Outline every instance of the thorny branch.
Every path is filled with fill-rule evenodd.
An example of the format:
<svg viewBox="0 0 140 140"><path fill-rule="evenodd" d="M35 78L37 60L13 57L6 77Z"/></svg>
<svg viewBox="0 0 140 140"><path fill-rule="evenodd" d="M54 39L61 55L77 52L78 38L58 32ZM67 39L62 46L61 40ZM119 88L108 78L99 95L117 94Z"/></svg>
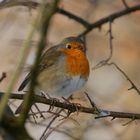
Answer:
<svg viewBox="0 0 140 140"><path fill-rule="evenodd" d="M80 112L92 114L95 114L99 117L97 118L106 117L121 118L137 119L138 121L140 118L140 114L134 113L128 113L120 112L110 111L97 108L99 109L101 113L97 112L97 109L94 107L89 108L89 107L80 106L75 104L74 105L71 103L61 102L57 100L56 99L54 103L53 100L54 99L47 99L47 98L35 95L34 96L34 102L36 103L40 103L48 105L53 105L53 106L68 110L69 111L72 113L73 112L77 112L77 109L79 113ZM16 99L23 100L24 96L24 94L18 94L12 93L10 98L12 99ZM2 92L0 92L0 94L5 94Z"/></svg>

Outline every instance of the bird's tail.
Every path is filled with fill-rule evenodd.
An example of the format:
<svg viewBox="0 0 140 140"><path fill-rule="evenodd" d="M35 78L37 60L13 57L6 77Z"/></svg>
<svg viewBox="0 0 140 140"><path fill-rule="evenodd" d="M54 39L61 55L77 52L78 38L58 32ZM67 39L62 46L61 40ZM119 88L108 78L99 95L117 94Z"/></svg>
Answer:
<svg viewBox="0 0 140 140"><path fill-rule="evenodd" d="M28 83L30 81L31 73L29 73L25 78L23 82L21 84L18 89L18 91L22 91Z"/></svg>

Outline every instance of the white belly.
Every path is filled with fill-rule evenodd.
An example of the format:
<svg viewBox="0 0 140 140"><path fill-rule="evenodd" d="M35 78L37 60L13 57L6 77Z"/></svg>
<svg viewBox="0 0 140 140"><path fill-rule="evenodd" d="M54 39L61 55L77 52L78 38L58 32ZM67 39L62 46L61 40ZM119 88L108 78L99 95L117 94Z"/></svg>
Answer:
<svg viewBox="0 0 140 140"><path fill-rule="evenodd" d="M86 82L87 80L80 77L82 76L75 76L75 77L68 79L64 82L60 83L57 87L53 88L47 90L47 94L48 93L50 97L68 97L72 95L73 93L74 92L82 88ZM42 89L39 90L43 91Z"/></svg>

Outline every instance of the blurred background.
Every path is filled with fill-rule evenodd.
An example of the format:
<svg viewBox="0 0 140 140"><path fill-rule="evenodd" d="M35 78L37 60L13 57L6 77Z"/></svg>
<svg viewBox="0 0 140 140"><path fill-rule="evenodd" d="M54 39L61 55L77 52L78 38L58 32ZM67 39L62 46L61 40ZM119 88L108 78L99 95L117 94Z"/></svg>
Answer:
<svg viewBox="0 0 140 140"><path fill-rule="evenodd" d="M107 33L109 29L109 25L108 23L102 26L101 30L95 29L86 35L87 49L87 55L90 62L90 68L91 68L89 80L86 86L83 90L86 91L99 108L115 111L130 112L140 113L140 95L134 90L127 90L132 86L121 73L113 66L104 66L95 70L91 69L102 60L106 59L109 54L109 36ZM123 119L116 119L111 122L111 118L99 119L95 120L93 115L79 113L79 116L76 113L71 116L72 119L64 120L61 126L56 129L48 138L48 140L63 140L61 139L70 140L135 140L140 140L140 121L134 121L124 126L123 125L131 120ZM0 9L0 60L0 76L2 72L6 72L7 76L0 84L0 90L4 92L14 72L20 56L19 55L29 30L32 25L32 21L36 14L36 10L28 7L20 6ZM139 65L140 57L140 10L117 19L112 23L113 43L113 55L111 61L116 63L129 77L140 90L140 63ZM125 8L121 0L69 0L71 1L61 0L60 7L86 20L91 23L93 23L100 19ZM57 13L52 19L48 37L48 47L58 43L66 37L79 35L84 29L84 27L75 21ZM17 92L17 89L27 72L27 68L33 61L35 48L36 49L38 38L37 32L32 39L32 50L28 58L27 63L23 68L23 72L13 92ZM43 131L47 125L48 121L44 121L43 124L45 126L27 123L27 128L29 132L34 139L39 139ZM82 105L91 107L82 91L82 94L74 94L75 101ZM140 4L140 0L125 0L129 6ZM52 128L61 122L58 120L53 124ZM14 110L16 105L12 105Z"/></svg>

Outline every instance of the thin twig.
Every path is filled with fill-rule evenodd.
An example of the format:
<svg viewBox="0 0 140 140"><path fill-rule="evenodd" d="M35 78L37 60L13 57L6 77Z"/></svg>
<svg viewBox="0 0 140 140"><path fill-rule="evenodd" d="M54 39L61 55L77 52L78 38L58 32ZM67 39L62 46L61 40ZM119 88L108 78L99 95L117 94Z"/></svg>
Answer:
<svg viewBox="0 0 140 140"><path fill-rule="evenodd" d="M53 122L54 124L54 121L61 115L59 115L64 109L63 108L59 110L56 112L56 114L49 123L46 128L42 134L40 138L40 140L44 140L46 138L44 138L47 131L50 127L52 124Z"/></svg>
<svg viewBox="0 0 140 140"><path fill-rule="evenodd" d="M85 91L85 93L87 97L90 102L90 104L91 104L93 108L96 108L94 109L98 112L96 113L100 113L100 111L96 105L91 99L87 93Z"/></svg>
<svg viewBox="0 0 140 140"><path fill-rule="evenodd" d="M99 68L107 64L111 59L113 55L113 39L114 39L112 31L112 21L110 18L109 27L108 33L109 35L109 54L108 58L104 59L106 60L101 60L98 64L93 67L92 70L98 69Z"/></svg>
<svg viewBox="0 0 140 140"><path fill-rule="evenodd" d="M130 8L129 7L126 1L124 0L122 0L122 2L126 9Z"/></svg>
<svg viewBox="0 0 140 140"><path fill-rule="evenodd" d="M131 86L128 90L132 90L132 89L136 90L136 91L140 96L140 91L134 83L128 76L118 65L113 62L111 63L107 63L107 65L112 65L116 67L116 69L120 71L126 79L130 82Z"/></svg>
<svg viewBox="0 0 140 140"><path fill-rule="evenodd" d="M2 82L6 77L6 72L2 72L2 74L0 78L0 82Z"/></svg>
<svg viewBox="0 0 140 140"><path fill-rule="evenodd" d="M109 25L109 32L108 30L109 36L109 44L110 52L109 56L107 60L108 63L111 58L112 58L113 52L113 39L114 39L112 31L112 20L110 20Z"/></svg>
<svg viewBox="0 0 140 140"><path fill-rule="evenodd" d="M34 105L38 111L40 115L41 118L45 119L45 117L41 111L40 110L36 103Z"/></svg>
<svg viewBox="0 0 140 140"><path fill-rule="evenodd" d="M32 116L35 123L36 124L37 124L36 117L36 113L35 115L32 109L32 108L30 109L33 115Z"/></svg>
<svg viewBox="0 0 140 140"><path fill-rule="evenodd" d="M122 125L125 126L129 124L134 121L135 121L135 119L131 119L131 120L127 122L124 124Z"/></svg>
<svg viewBox="0 0 140 140"><path fill-rule="evenodd" d="M49 132L44 135L44 138L47 139L53 131L54 131L61 126L64 122L65 121L61 121L59 124L52 128L52 127L49 128Z"/></svg>

